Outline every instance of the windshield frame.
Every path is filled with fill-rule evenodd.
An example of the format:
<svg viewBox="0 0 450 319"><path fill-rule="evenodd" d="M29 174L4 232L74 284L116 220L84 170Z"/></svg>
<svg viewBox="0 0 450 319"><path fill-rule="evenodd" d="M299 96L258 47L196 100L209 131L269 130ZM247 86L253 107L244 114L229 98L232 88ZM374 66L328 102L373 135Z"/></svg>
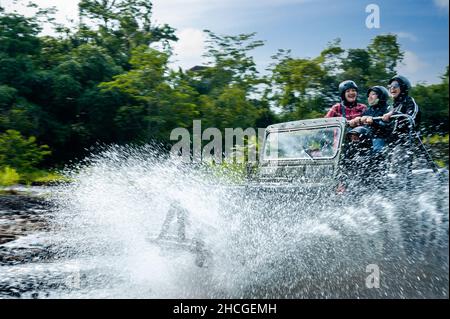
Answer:
<svg viewBox="0 0 450 319"><path fill-rule="evenodd" d="M314 126L301 127L293 128L271 129L266 130L264 142L261 155L262 162L296 162L301 161L307 163L327 161L333 161L339 156L341 149L343 137L342 139L343 134L344 136L343 130L346 130L342 126L336 123L337 124L330 124ZM338 140L338 144L334 152L334 156L314 157L309 154L304 150L308 157L304 157L276 158L271 158L266 156L266 148L268 141L268 136L273 133L281 133L301 131L306 131L315 130L318 129L338 129L340 133Z"/></svg>

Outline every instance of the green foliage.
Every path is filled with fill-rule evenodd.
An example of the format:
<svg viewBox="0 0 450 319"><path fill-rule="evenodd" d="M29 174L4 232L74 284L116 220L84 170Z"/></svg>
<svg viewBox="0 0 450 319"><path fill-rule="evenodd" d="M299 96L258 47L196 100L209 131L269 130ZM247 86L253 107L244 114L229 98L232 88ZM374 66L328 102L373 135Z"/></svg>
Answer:
<svg viewBox="0 0 450 319"><path fill-rule="evenodd" d="M0 170L0 186L10 186L18 184L27 185L52 185L52 184L69 182L72 181L65 176L57 172L53 171L40 170L36 170L25 172L19 174L15 169L6 166Z"/></svg>
<svg viewBox="0 0 450 319"><path fill-rule="evenodd" d="M2 110L6 109L11 106L16 99L17 95L17 90L14 88L7 85L0 85L0 110Z"/></svg>
<svg viewBox="0 0 450 319"><path fill-rule="evenodd" d="M0 167L4 167L6 166L13 167L20 172L30 171L35 167L47 156L51 154L47 145L42 145L40 146L36 144L36 138L32 136L28 138L24 138L18 131L8 130L6 132L0 135Z"/></svg>
<svg viewBox="0 0 450 319"><path fill-rule="evenodd" d="M246 95L244 90L238 87L230 87L225 89L218 97L216 101L217 113L215 116L218 121L216 127L224 128L229 127L236 127L245 128L253 126L259 114L257 109L251 102L247 100Z"/></svg>
<svg viewBox="0 0 450 319"><path fill-rule="evenodd" d="M318 115L323 107L323 103L326 99L326 94L321 94L322 83L327 80L326 63L327 56L329 57L332 52L338 53L341 51L333 49L315 59L295 59L290 56L290 52L280 51L278 55L274 57L275 63L272 69L271 85L268 93L271 99L275 104L283 109L282 120L291 119L303 119L315 117ZM317 109L317 101L322 101L321 106Z"/></svg>
<svg viewBox="0 0 450 319"><path fill-rule="evenodd" d="M16 14L2 14L0 17L0 38L0 53L5 53L6 55L14 57L22 55L29 55L36 54L39 50L39 40L36 36L41 29L36 19L29 19L23 16Z"/></svg>
<svg viewBox="0 0 450 319"><path fill-rule="evenodd" d="M31 104L21 99L19 103L14 104L13 106L8 109L3 111L0 115L0 130L5 130L9 128L13 128L27 135L35 134L38 130L38 124L36 119L39 115L40 109L38 106Z"/></svg>
<svg viewBox="0 0 450 319"><path fill-rule="evenodd" d="M247 180L248 172L248 165L245 163L239 163L228 161L223 161L222 163L218 164L213 163L209 163L209 169L208 173L213 176L216 180L220 180L222 182L232 184L239 184L244 182Z"/></svg>
<svg viewBox="0 0 450 319"><path fill-rule="evenodd" d="M201 75L209 80L211 87L219 90L230 85L237 85L247 92L252 90L254 85L262 82L257 76L258 72L253 57L248 55L249 52L265 44L260 40L252 40L256 33L244 34L240 34L236 36L220 35L216 34L209 30L204 30L208 37L206 43L207 43L205 57L209 59L209 67L202 71ZM210 90L213 92L216 90Z"/></svg>
<svg viewBox="0 0 450 319"><path fill-rule="evenodd" d="M158 51L144 46L139 46L133 50L130 60L131 70L127 72L114 77L114 81L101 83L99 87L106 90L116 90L128 95L132 100L144 102L148 100L148 95L153 93L155 89L164 79L167 66L167 62L168 58L167 54Z"/></svg>
<svg viewBox="0 0 450 319"><path fill-rule="evenodd" d="M14 185L18 183L20 179L20 176L15 169L10 168L9 166L4 166L6 167L0 168L0 186L10 186Z"/></svg>
<svg viewBox="0 0 450 319"><path fill-rule="evenodd" d="M151 138L168 141L171 130L177 127L190 127L194 118L198 115L195 102L195 92L189 87L180 82L175 88L169 85L169 76L167 70L168 54L143 46L139 46L133 50L130 62L132 67L130 71L114 77L113 81L100 83L99 88L105 93L117 93L123 97L123 104L118 109L114 121L118 129L120 141L147 141Z"/></svg>
<svg viewBox="0 0 450 319"><path fill-rule="evenodd" d="M444 136L437 134L428 136L423 139L424 143L431 152L431 154L436 163L441 167L449 167L449 148L448 150L449 142L449 134L443 135Z"/></svg>
<svg viewBox="0 0 450 319"><path fill-rule="evenodd" d="M75 27L70 28L53 23L53 9L41 9L34 5L35 16L27 17L0 10L0 130L1 134L0 167L7 165L16 169L23 175L22 170L33 171L37 165L51 166L84 156L91 145L98 143L144 143L154 140L170 145L169 136L173 128L182 127L191 130L193 119L202 119L202 127L216 127L223 131L227 127L265 127L275 122L320 117L338 100L337 86L340 81L350 79L355 80L360 88L360 101L365 102L365 91L371 84L385 85L404 56L395 35L380 35L375 37L366 48L343 49L339 39L334 40L315 58L294 58L289 50L280 50L274 55L272 64L264 76L258 73L252 52L264 44L255 34L220 35L206 29L207 45L204 54L209 63L189 70L170 71L169 62L172 58L171 41L176 41L175 30L167 25L155 25L152 19L152 2L145 0L80 0L79 5L79 20ZM412 94L422 109L422 124L427 134L448 134L448 67L441 84L429 85L421 84L414 87ZM44 23L52 23L57 36L39 35ZM37 144L46 144L52 151L51 157L47 148ZM34 137L24 139L20 134Z"/></svg>
<svg viewBox="0 0 450 319"><path fill-rule="evenodd" d="M357 83L360 92L364 93L368 90L371 79L371 71L374 70L372 67L373 62L369 53L367 49L349 49L346 57L343 62L343 69L344 71L341 77L342 80L347 79L351 79ZM377 84L386 82L386 81L377 83Z"/></svg>
<svg viewBox="0 0 450 319"><path fill-rule="evenodd" d="M40 170L33 170L32 172L21 173L19 183L27 185L49 185L53 184L60 183L70 182L70 179L63 175L59 173L54 171Z"/></svg>
<svg viewBox="0 0 450 319"><path fill-rule="evenodd" d="M385 83L396 74L395 68L397 67L398 63L403 60L403 53L400 49L400 45L398 44L396 35L382 35L376 36L368 46L368 52L371 62L370 70L369 86L378 85L381 83Z"/></svg>
<svg viewBox="0 0 450 319"><path fill-rule="evenodd" d="M441 84L427 85L419 84L414 87L411 93L417 103L421 107L422 113L422 120L424 129L427 133L440 132L448 132L449 128L449 115L448 111L449 99L449 81L448 66L447 69L446 74L443 75Z"/></svg>
<svg viewBox="0 0 450 319"><path fill-rule="evenodd" d="M82 20L80 25L79 36L82 40L88 42L93 41L98 45L106 48L112 57L121 65L126 67L127 59L123 59L124 56L129 58L133 49L142 45L147 46L152 43L158 42L162 42L169 51L170 49L168 40L177 40L175 34L175 30L167 25L157 26L152 24L151 18L153 5L150 1L144 0L81 0L79 3L79 15ZM98 27L92 29L87 26L93 24Z"/></svg>

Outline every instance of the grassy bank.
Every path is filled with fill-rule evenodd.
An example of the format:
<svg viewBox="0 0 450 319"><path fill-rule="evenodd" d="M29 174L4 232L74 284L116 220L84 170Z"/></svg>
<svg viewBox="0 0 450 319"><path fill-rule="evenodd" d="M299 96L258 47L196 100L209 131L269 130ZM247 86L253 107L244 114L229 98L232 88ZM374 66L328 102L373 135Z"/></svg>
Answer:
<svg viewBox="0 0 450 319"><path fill-rule="evenodd" d="M55 184L61 182L67 182L67 178L55 171L47 170L35 170L28 172L19 172L13 168L7 166L0 169L0 186L10 186L19 184L24 185L48 185Z"/></svg>
<svg viewBox="0 0 450 319"><path fill-rule="evenodd" d="M423 138L423 142L430 152L434 160L438 166L443 167L449 167L449 134L444 135L434 135Z"/></svg>

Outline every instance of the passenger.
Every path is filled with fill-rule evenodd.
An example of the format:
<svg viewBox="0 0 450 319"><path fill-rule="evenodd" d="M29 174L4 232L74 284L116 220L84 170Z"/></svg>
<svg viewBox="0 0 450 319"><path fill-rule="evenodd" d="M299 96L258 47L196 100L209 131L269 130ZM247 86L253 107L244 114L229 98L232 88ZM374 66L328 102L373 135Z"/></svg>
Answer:
<svg viewBox="0 0 450 319"><path fill-rule="evenodd" d="M372 150L374 154L381 152L386 144L386 141L392 132L392 127L391 123L386 122L381 119L372 119L375 117L381 117L388 112L388 106L389 92L384 86L373 86L367 92L369 108L364 112L360 118L356 118L352 121L358 122L359 125L364 125L368 127L372 140Z"/></svg>
<svg viewBox="0 0 450 319"><path fill-rule="evenodd" d="M339 83L339 91L341 102L334 105L331 108L327 113L325 117L343 117L350 121L359 116L367 109L366 105L357 102L358 88L354 81L347 80ZM355 127L355 125L351 127Z"/></svg>
<svg viewBox="0 0 450 319"><path fill-rule="evenodd" d="M389 81L389 91L392 97L394 102L391 111L383 115L383 121L387 122L391 120L392 115L403 114L410 115L413 121L412 125L414 126L411 128L417 131L420 124L421 114L420 110L417 104L413 98L409 96L409 92L411 88L411 83L405 76L397 75ZM406 119L399 119L396 123L395 127L395 131L400 134L402 133L409 132L409 121Z"/></svg>
<svg viewBox="0 0 450 319"><path fill-rule="evenodd" d="M384 174L383 163L385 156L384 148L387 140L392 132L392 123L388 122L384 122L381 118L388 110L388 106L387 102L389 98L389 93L386 88L379 86L373 86L367 91L369 108L362 114L362 117L358 117L351 121L360 126L358 126L349 131L350 139L350 145L359 140L361 135L365 137L365 143L357 146L364 149L358 151L358 159L353 154L353 161L358 160L353 164L357 169L359 174L364 177L367 186L378 184L382 184L381 179Z"/></svg>
<svg viewBox="0 0 450 319"><path fill-rule="evenodd" d="M371 131L368 127L364 126L358 126L348 131L347 136L349 142L349 146L346 150L345 157L349 159L354 160L357 156L359 159L369 157L372 147L372 135Z"/></svg>
<svg viewBox="0 0 450 319"><path fill-rule="evenodd" d="M418 137L416 133L420 124L421 113L417 104L413 98L408 95L411 88L411 83L406 77L399 75L395 75L389 82L389 89L394 101L392 108L389 112L383 115L383 121L387 122L391 120L393 115L404 114L409 115L412 120L412 124L408 119L404 118L394 119L393 133L390 138L390 143L393 150L391 154L391 165L390 169L391 173L395 173L407 176L411 176L412 170L412 165L414 154L414 147L413 140Z"/></svg>

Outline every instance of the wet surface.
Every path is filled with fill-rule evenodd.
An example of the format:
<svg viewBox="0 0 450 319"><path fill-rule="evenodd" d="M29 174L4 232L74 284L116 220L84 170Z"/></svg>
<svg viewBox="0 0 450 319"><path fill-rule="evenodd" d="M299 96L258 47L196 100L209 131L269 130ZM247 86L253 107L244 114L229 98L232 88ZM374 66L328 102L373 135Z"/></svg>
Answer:
<svg viewBox="0 0 450 319"><path fill-rule="evenodd" d="M414 191L415 196L398 190L395 198L381 194L367 195L362 202L351 198L341 203L321 201L307 202L303 192L282 195L278 190L274 194L243 192L241 188L234 190L194 179L195 174L183 176L179 170L165 166L143 165L143 161L111 163L109 156L76 176L77 182L60 188L53 188L43 195L39 193L0 196L0 299L5 298L448 298L448 180L441 186L431 180ZM178 249L153 240L159 233L174 202L187 214L182 214L186 229L186 239L201 239L211 256L206 265L199 263L191 249ZM368 266L375 266L380 272L380 288L368 289ZM177 222L171 221L167 236L177 234Z"/></svg>
<svg viewBox="0 0 450 319"><path fill-rule="evenodd" d="M0 280L0 298L7 296L12 297L20 297L21 293L28 291L32 291L34 286L45 286L45 279L37 283L31 276L26 276L13 284L9 275L11 268L47 260L51 255L50 250L50 246L45 244L41 239L45 237L50 228L49 221L49 215L50 203L42 197L38 197L27 195L0 195L0 269L2 269Z"/></svg>
<svg viewBox="0 0 450 319"><path fill-rule="evenodd" d="M45 199L23 195L0 195L0 249L2 245L19 238L39 231L44 231L48 229L48 223L46 217L50 204Z"/></svg>

